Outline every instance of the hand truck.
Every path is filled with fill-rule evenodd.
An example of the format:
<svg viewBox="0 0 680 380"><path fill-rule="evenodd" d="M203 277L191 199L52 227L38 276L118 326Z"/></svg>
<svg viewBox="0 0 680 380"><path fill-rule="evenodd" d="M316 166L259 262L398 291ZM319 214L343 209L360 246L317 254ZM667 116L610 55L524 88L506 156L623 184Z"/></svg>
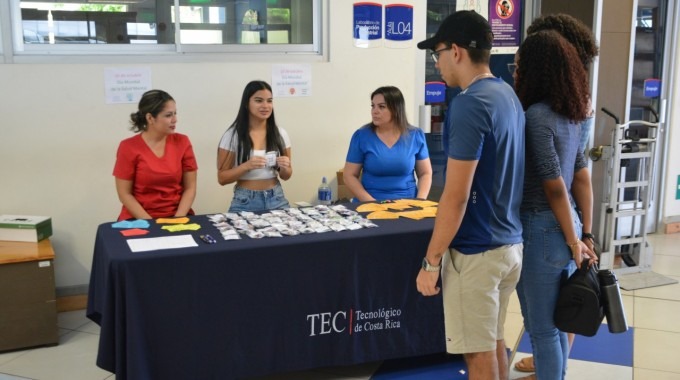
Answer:
<svg viewBox="0 0 680 380"><path fill-rule="evenodd" d="M610 269L618 274L636 273L651 271L653 253L647 241L647 222L653 189L654 171L659 125L659 115L652 110L657 122L638 120L629 121L622 124L617 116L605 108L601 108L603 112L614 119L616 124L611 133L611 145L592 148L588 154L594 162L601 158L606 160L599 232L602 248L600 260L600 269ZM647 133L639 133L641 126L646 126Z"/></svg>

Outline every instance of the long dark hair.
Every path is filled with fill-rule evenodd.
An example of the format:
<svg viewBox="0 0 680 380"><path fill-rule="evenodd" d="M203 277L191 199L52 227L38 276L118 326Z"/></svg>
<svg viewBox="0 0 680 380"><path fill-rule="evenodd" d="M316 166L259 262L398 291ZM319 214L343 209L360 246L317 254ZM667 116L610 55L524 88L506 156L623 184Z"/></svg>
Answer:
<svg viewBox="0 0 680 380"><path fill-rule="evenodd" d="M131 131L136 132L146 131L148 127L147 125L146 114L150 114L155 118L164 108L168 101L174 101L173 96L162 90L149 90L142 95L138 105L138 111L130 114Z"/></svg>
<svg viewBox="0 0 680 380"><path fill-rule="evenodd" d="M259 80L249 82L244 89L237 117L227 130L234 128L236 133L231 138L238 138L237 159L238 164L248 161L250 157L250 153L253 148L253 143L249 133L249 120L250 116L248 107L250 99L257 91L264 90L268 90L271 94L272 90L271 87L267 82ZM284 155L285 151L285 146L275 121L274 111L272 108L272 112L266 123L266 151L278 151L280 155Z"/></svg>
<svg viewBox="0 0 680 380"><path fill-rule="evenodd" d="M570 43L555 30L545 30L529 35L521 45L517 53L518 57L515 84L516 92L525 110L534 104L544 101L548 103L553 111L575 122L583 121L589 112L589 88L586 70L579 62L578 54L574 46Z"/></svg>

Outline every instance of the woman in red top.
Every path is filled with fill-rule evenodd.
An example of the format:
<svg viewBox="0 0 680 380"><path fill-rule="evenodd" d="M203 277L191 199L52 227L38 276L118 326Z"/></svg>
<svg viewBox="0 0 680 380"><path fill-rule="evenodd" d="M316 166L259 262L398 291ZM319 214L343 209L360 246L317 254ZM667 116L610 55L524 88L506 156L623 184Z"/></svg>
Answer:
<svg viewBox="0 0 680 380"><path fill-rule="evenodd" d="M114 171L116 189L123 206L118 221L132 218L143 219L178 216L193 214L191 207L196 194L197 164L191 144L187 136L175 132L177 117L176 104L174 100L167 92L160 90L150 90L143 94L136 112L131 114L131 131L140 133L122 141L119 146Z"/></svg>

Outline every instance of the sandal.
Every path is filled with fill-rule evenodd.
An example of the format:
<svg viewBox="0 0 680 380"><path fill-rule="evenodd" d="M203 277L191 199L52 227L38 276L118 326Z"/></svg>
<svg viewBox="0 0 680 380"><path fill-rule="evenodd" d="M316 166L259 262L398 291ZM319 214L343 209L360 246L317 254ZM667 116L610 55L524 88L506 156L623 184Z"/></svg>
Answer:
<svg viewBox="0 0 680 380"><path fill-rule="evenodd" d="M533 356L529 357L526 357L521 359L517 362L515 364L515 370L522 372L528 373L531 372L535 372L535 367L533 361Z"/></svg>

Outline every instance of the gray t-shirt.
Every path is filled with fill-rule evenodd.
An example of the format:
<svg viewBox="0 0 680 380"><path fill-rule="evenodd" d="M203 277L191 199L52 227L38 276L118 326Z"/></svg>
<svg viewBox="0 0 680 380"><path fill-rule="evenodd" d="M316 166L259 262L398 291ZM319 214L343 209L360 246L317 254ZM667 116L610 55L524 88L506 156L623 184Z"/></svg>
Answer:
<svg viewBox="0 0 680 380"><path fill-rule="evenodd" d="M575 172L587 166L583 153L579 148L581 126L554 112L546 102L531 105L525 114L526 118L526 132L525 162L526 166L523 197L521 211L545 211L551 209L544 192L543 185L543 180L554 179L562 176L569 193L570 202L574 205L571 188Z"/></svg>

